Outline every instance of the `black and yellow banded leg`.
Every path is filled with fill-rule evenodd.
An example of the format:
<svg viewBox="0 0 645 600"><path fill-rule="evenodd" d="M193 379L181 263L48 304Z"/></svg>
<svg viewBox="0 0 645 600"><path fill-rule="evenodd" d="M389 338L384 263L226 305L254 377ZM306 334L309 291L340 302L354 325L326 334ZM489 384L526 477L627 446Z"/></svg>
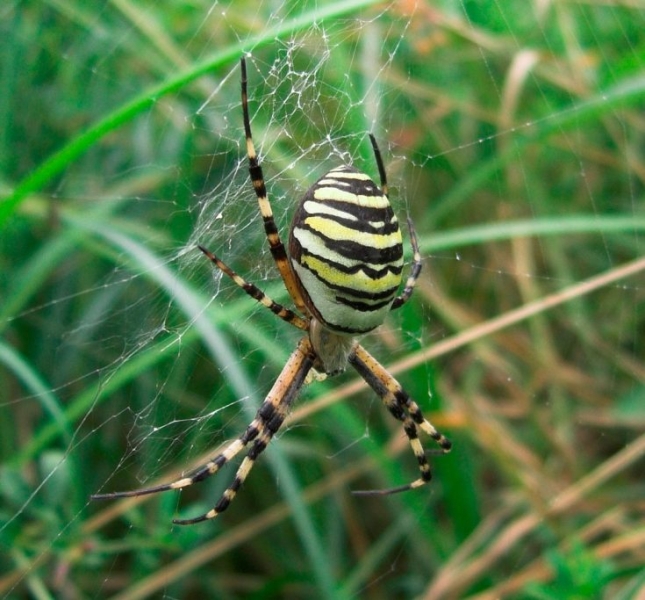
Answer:
<svg viewBox="0 0 645 600"><path fill-rule="evenodd" d="M248 108L248 100L246 62L243 56L241 62L241 89L243 116L247 152L249 163L249 171L252 184L258 200L259 208L263 221L265 232L270 248L271 253L287 289L297 308L300 312L305 312L305 304L288 261L287 253L278 231L267 192L262 169L257 156L253 141Z"/></svg>
<svg viewBox="0 0 645 600"><path fill-rule="evenodd" d="M192 473L169 483L140 489L91 495L91 500L101 500L143 496L171 490L178 490L200 482L216 473L246 447L249 442L256 438L263 427L261 419L257 416L240 437L228 445L225 449L204 465Z"/></svg>
<svg viewBox="0 0 645 600"><path fill-rule="evenodd" d="M388 190L387 178L385 169L380 150L378 144L374 135L370 133L369 137L375 157L380 179L380 187L383 194L387 197L389 197Z"/></svg>
<svg viewBox="0 0 645 600"><path fill-rule="evenodd" d="M421 257L418 244L418 241L412 220L409 217L407 220L411 244L413 251L413 265L409 276L406 282L403 292L392 301L391 310L397 309L405 303L411 295L418 279L422 266ZM373 150L379 174L381 191L387 197L389 197L389 193L387 181L387 177L382 157L378 144L374 135L370 133L369 137Z"/></svg>
<svg viewBox="0 0 645 600"><path fill-rule="evenodd" d="M185 488L218 473L225 465L243 455L233 480L211 510L195 518L175 520L180 525L213 519L228 508L251 471L255 462L281 426L301 387L318 368L323 376L343 372L348 361L379 396L388 410L402 425L418 464L420 476L406 486L363 493L386 494L423 486L431 479L431 471L419 436L422 431L432 437L444 452L450 451L450 442L424 417L420 408L385 369L353 339L352 335L368 333L381 325L389 312L405 304L412 294L422 267L418 241L412 222L408 219L414 263L400 295L404 257L401 227L388 199L388 185L385 167L375 136L369 134L380 179L380 187L367 175L350 164L342 164L330 170L309 188L298 204L289 231L289 256L278 232L258 155L253 142L248 102L246 61L241 58L241 89L243 121L249 172L272 256L295 307L295 312L274 301L259 288L238 275L216 256L201 246L201 250L215 266L251 297L282 319L305 333L253 420L243 433L203 466L170 483L137 490L95 495L94 499L129 497Z"/></svg>
<svg viewBox="0 0 645 600"><path fill-rule="evenodd" d="M422 429L426 433L437 443L443 452L449 452L451 448L451 442L442 434L424 417L420 408L409 396L394 377L373 357L361 346L357 344L349 357L349 362L366 381L382 400L389 411L397 420L401 421L412 450L417 460L420 473L420 477L412 482L402 486L380 490L370 490L353 492L361 495L374 494L384 495L401 492L416 488L426 484L431 478L431 472L423 446L418 436L418 429Z"/></svg>
<svg viewBox="0 0 645 600"><path fill-rule="evenodd" d="M231 443L220 453L193 473L169 483L142 489L93 495L92 500L100 500L142 496L170 490L182 489L197 483L215 474L245 448L250 444L250 450L238 469L235 478L212 510L198 517L189 519L177 519L172 522L183 525L194 523L214 518L227 508L248 475L256 459L266 447L281 425L313 365L315 358L309 339L304 337L290 357L266 398L258 410L254 419L242 435Z"/></svg>
<svg viewBox="0 0 645 600"><path fill-rule="evenodd" d="M413 265L405 285L404 289L401 294L394 299L390 309L394 310L400 307L408 301L414 289L422 267L422 261L418 243L418 239L416 233L412 220L409 218L407 219L411 245L413 250Z"/></svg>
<svg viewBox="0 0 645 600"><path fill-rule="evenodd" d="M257 413L255 418L244 435L245 440L252 440L249 451L237 470L234 480L223 493L213 509L197 517L186 519L174 519L173 524L188 525L215 518L227 509L248 476L257 458L267 446L284 421L290 408L314 363L315 357L309 339L305 336L292 354ZM217 471L229 460L221 459ZM231 445L240 444L242 440L238 440ZM219 456L211 462L216 465Z"/></svg>
<svg viewBox="0 0 645 600"><path fill-rule="evenodd" d="M230 268L215 255L201 245L197 246L214 265L228 276L251 297L273 312L276 315L285 321L302 330L306 331L308 328L307 322L289 309L271 299L270 297L255 285L247 281Z"/></svg>

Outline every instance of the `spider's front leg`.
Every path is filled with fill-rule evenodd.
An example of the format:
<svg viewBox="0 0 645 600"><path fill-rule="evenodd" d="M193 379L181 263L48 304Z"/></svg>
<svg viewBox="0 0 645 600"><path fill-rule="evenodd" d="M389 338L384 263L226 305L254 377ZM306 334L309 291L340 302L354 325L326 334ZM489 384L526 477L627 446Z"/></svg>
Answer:
<svg viewBox="0 0 645 600"><path fill-rule="evenodd" d="M429 482L432 476L430 467L424 449L418 436L419 428L430 436L440 447L444 453L449 452L453 444L442 434L424 417L420 408L417 403L413 401L394 377L373 357L361 346L357 344L349 357L349 362L370 386L381 398L389 411L397 420L401 421L413 452L417 460L420 472L420 477L412 482L398 487L379 490L366 490L354 491L355 494L368 495L374 494L383 495L401 492L419 487Z"/></svg>

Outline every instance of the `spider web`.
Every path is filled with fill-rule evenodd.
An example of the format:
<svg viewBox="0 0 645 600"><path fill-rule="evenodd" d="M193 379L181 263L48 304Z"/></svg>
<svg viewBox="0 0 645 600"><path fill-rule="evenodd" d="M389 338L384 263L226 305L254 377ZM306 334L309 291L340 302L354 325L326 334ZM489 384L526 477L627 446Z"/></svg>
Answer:
<svg viewBox="0 0 645 600"><path fill-rule="evenodd" d="M136 7L122 1L96 9L54 2L43 8L19 1L1 9L15 28L5 56L41 66L41 81L6 75L44 135L16 117L25 132L3 164L4 187L11 187L69 140L149 90L224 48L243 48L247 53L251 123L278 227L285 240L294 204L317 178L340 163L353 164L378 179L367 133L374 132L384 153L392 202L401 222L409 215L417 225L425 261L416 301L366 339L366 346L386 364L414 357L462 330L621 266L642 254L643 119L633 106L643 98L643 7L627 3L536 5L524 15L525 3L393 3L352 10L330 3L202 3L160 14L154 4ZM151 102L136 117L123 119L26 199L16 220L3 235L2 340L4 437L0 542L6 553L0 597L74 590L109 596L124 569L118 563L128 551L140 557L142 530L177 560L168 535L184 550L208 544L214 531L178 532L169 519L207 511L233 476L231 470L180 494L170 493L141 507L89 504L88 494L144 486L186 472L244 429L299 337L212 268L196 248L201 243L280 302L289 302L269 253L248 174L239 92L239 52ZM426 411L437 410L462 443L451 469L469 474L455 479L439 464L431 498L399 509L365 506L365 540L395 522L404 535L353 591L385 590L400 574L416 573L411 595L433 594L445 581L414 570L411 547L423 548L411 523L435 524L420 508L428 503L448 523L443 554L456 560L460 527L469 532L479 525L440 500L471 477L463 448L471 444L496 457L514 454L509 442L526 436L522 465L533 465L540 452L554 453L549 484L593 470L635 438L634 428L642 423L642 275L599 284L600 296L580 294L506 339L464 347L439 363L418 359L400 378ZM328 588L320 524L304 515L303 489L369 455L387 477L416 476L403 438L371 394L353 392L354 402L305 411L353 380L350 375L305 389L293 419L259 462L230 511L238 514L214 529L223 538L228 525L284 500L294 515L289 550L301 547L321 597ZM501 458L479 468L492 481L523 470ZM479 520L485 522L498 498L518 497L517 489L500 487L492 500L483 500ZM571 450L579 434L594 447L579 465ZM41 9L46 36L34 41L28 26ZM178 577L147 591L173 595ZM470 432L488 414L501 428ZM95 567L101 578L90 583L81 573ZM531 560L520 554L512 563L519 571ZM20 104L8 93L4 115ZM383 460L386 444L402 453ZM122 553L109 547L118 538L125 539ZM347 482L338 488L341 495L358 486ZM313 13L306 28L292 24ZM604 27L620 32L609 42ZM538 476L526 488L541 488Z"/></svg>

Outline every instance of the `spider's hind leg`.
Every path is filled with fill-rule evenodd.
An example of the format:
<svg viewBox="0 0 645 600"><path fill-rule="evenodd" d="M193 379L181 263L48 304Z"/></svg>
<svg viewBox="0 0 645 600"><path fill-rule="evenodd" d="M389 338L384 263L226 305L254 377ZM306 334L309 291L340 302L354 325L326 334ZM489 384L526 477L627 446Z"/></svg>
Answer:
<svg viewBox="0 0 645 600"><path fill-rule="evenodd" d="M281 426L285 419L291 406L304 382L316 358L309 340L306 336L300 342L288 361L265 400L260 407L252 424L247 429L246 437L249 438L248 431L254 428L253 442L246 456L240 465L232 482L211 510L197 517L186 519L174 519L173 523L181 525L187 525L215 518L227 509L249 474L258 456L262 453Z"/></svg>
<svg viewBox="0 0 645 600"><path fill-rule="evenodd" d="M384 495L405 491L423 486L431 480L432 475L425 451L418 435L420 429L429 435L439 446L445 454L451 450L451 442L442 434L424 417L420 408L417 403L413 401L392 375L360 345L356 345L348 360L363 378L381 398L389 412L403 424L403 428L417 461L420 473L420 477L410 483L398 487L379 490L363 490L353 492L362 495Z"/></svg>
<svg viewBox="0 0 645 600"><path fill-rule="evenodd" d="M235 457L247 444L258 436L261 426L260 420L256 417L241 436L231 443L221 452L205 464L188 475L169 483L133 490L95 494L91 496L91 500L103 500L150 495L166 491L182 489L199 482L218 472L221 468Z"/></svg>
<svg viewBox="0 0 645 600"><path fill-rule="evenodd" d="M220 453L204 465L192 473L173 482L142 489L93 495L92 500L110 499L148 495L170 490L181 489L202 481L219 471L248 445L252 444L248 453L240 465L232 482L213 509L202 515L195 518L173 520L177 524L190 524L214 518L228 507L251 470L255 461L281 426L291 406L304 382L315 360L315 356L308 337L304 337L290 357L266 398L258 410L255 417L242 435L231 443Z"/></svg>

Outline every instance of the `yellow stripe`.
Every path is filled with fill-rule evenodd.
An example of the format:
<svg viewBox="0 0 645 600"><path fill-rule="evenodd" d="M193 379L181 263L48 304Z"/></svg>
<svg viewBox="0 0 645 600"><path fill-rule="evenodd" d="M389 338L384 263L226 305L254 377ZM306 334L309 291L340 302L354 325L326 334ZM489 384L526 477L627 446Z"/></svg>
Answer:
<svg viewBox="0 0 645 600"><path fill-rule="evenodd" d="M324 186L326 185L337 186L352 187L352 183L349 181L340 180L336 178L329 178L326 175L325 178L321 179L317 182L317 186Z"/></svg>
<svg viewBox="0 0 645 600"><path fill-rule="evenodd" d="M376 196L369 195L361 195L339 189L336 187L317 187L314 192L314 198L322 202L329 201L340 201L347 202L371 208L388 208L390 204L386 196L380 194Z"/></svg>
<svg viewBox="0 0 645 600"><path fill-rule="evenodd" d="M382 249L387 249L402 243L401 233L399 229L389 234L377 234L365 232L360 232L331 220L321 216L310 216L305 219L304 223L312 229L317 232L332 240L351 241L369 248Z"/></svg>
<svg viewBox="0 0 645 600"><path fill-rule="evenodd" d="M325 177L331 177L335 179L349 179L354 180L367 181L371 180L369 176L363 173L359 172L350 172L344 171L344 167L339 167L330 171Z"/></svg>
<svg viewBox="0 0 645 600"><path fill-rule="evenodd" d="M387 265L368 262L363 257L347 257L327 247L322 239L316 233L300 228L294 229L294 236L305 250L309 253L318 256L324 256L327 261L341 265L350 268L358 266L363 266L375 270L383 269ZM398 266L402 265L403 259L390 262L389 265L394 266Z"/></svg>
<svg viewBox="0 0 645 600"><path fill-rule="evenodd" d="M359 218L347 211L335 208L327 203L309 200L309 201L304 202L303 207L306 213L311 216L320 215L325 215L334 216L343 219L357 222ZM384 227L387 222L380 220L382 221L367 221L369 225L375 228ZM394 223L398 222L397 217L393 215L388 223Z"/></svg>
<svg viewBox="0 0 645 600"><path fill-rule="evenodd" d="M321 202L307 201L302 205L307 214L325 214L349 220L358 221L357 217L346 211L340 210Z"/></svg>
<svg viewBox="0 0 645 600"><path fill-rule="evenodd" d="M342 287L359 292L372 293L377 294L391 289L395 290L399 285L401 278L400 274L389 272L385 275L377 279L370 278L361 271L349 274L340 271L336 269L331 265L312 256L303 256L301 261L302 265L312 270L328 284Z"/></svg>

